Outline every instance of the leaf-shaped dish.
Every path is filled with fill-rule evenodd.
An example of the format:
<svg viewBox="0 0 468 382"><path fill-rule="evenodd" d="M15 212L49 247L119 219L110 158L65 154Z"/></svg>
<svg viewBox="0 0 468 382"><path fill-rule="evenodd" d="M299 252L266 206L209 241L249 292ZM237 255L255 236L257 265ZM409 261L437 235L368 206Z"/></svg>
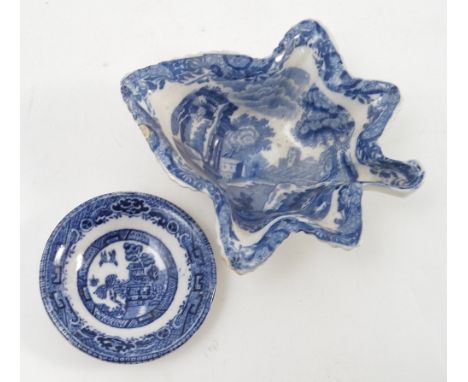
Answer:
<svg viewBox="0 0 468 382"><path fill-rule="evenodd" d="M285 36L270 57L261 59L232 54L209 54L164 62L135 71L122 80L121 92L134 118L141 128L152 150L175 180L211 195L218 219L219 236L226 256L233 268L240 273L251 270L267 259L278 245L292 232L312 233L322 240L349 247L356 245L361 233L361 196L363 185L370 183L400 189L416 189L423 177L423 171L416 161L402 162L386 158L377 141L400 99L398 88L390 83L357 79L349 75L325 30L317 22L306 20L293 27Z"/></svg>

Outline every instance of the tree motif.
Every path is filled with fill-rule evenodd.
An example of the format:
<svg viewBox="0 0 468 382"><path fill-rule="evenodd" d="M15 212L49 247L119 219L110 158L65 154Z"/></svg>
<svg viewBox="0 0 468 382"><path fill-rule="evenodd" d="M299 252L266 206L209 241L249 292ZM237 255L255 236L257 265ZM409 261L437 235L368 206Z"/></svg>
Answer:
<svg viewBox="0 0 468 382"><path fill-rule="evenodd" d="M106 277L104 283L96 288L94 294L101 299L105 299L109 298L121 307L125 306L128 296L128 287L134 285L132 282L147 283L152 284L158 280L159 270L155 263L153 256L147 253L143 252L143 245L126 242L123 246L125 253L125 258L129 263L127 267L129 271L129 279L124 281L120 280L116 274L111 274Z"/></svg>
<svg viewBox="0 0 468 382"><path fill-rule="evenodd" d="M293 132L298 139L305 145L314 147L318 145L331 146L338 140L347 142L354 127L354 122L347 110L341 106L333 102L321 92L318 87L313 86L304 96L302 102L304 110Z"/></svg>
<svg viewBox="0 0 468 382"><path fill-rule="evenodd" d="M144 252L143 251L143 246L139 244L135 244L127 242L123 245L125 252L125 259L131 263L135 263L144 269L151 266L155 266L154 258L150 255Z"/></svg>
<svg viewBox="0 0 468 382"><path fill-rule="evenodd" d="M274 135L273 129L268 125L268 121L265 119L257 119L256 117L243 114L232 121L232 130L226 132L225 138L223 144L222 156L242 160L249 158L249 157L262 151L269 150L271 146L271 139Z"/></svg>
<svg viewBox="0 0 468 382"><path fill-rule="evenodd" d="M118 278L116 274L110 274L105 278L105 282L96 289L94 293L101 299L105 299L108 297L114 302L118 304L118 305L122 305L122 303L117 297L119 296L123 298L123 294L120 292L118 287L122 285L122 282Z"/></svg>

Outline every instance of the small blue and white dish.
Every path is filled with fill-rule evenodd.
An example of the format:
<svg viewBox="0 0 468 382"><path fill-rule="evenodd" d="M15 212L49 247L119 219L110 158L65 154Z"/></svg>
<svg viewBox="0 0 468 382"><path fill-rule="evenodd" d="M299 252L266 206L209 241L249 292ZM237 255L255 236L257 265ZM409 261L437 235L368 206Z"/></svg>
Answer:
<svg viewBox="0 0 468 382"><path fill-rule="evenodd" d="M158 358L176 349L188 340L201 325L210 308L215 291L216 279L215 263L212 250L202 230L187 214L166 200L142 193L111 193L94 198L80 205L66 216L57 226L48 240L40 265L40 291L47 312L55 325L68 341L81 350L99 359L121 363L136 363Z"/></svg>
<svg viewBox="0 0 468 382"><path fill-rule="evenodd" d="M423 171L416 161L402 162L385 157L377 142L400 99L398 88L391 83L354 78L347 72L327 33L317 22L305 20L288 31L270 57L260 59L234 54L210 54L164 62L135 71L122 80L120 92L153 151L172 177L180 183L208 193L213 201L218 220L219 237L226 257L237 272L242 273L253 269L266 260L280 243L292 232L304 231L333 244L351 247L358 243L362 228L361 197L363 186L371 184L398 189L412 189L418 187L423 178Z"/></svg>

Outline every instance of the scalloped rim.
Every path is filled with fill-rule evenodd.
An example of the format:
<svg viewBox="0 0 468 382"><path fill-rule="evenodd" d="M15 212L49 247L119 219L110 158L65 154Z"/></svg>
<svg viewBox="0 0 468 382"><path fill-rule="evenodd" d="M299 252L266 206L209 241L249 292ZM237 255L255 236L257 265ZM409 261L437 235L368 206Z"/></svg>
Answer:
<svg viewBox="0 0 468 382"><path fill-rule="evenodd" d="M358 228L351 234L343 235L339 232L333 232L311 222L305 222L298 217L283 217L271 224L261 239L249 247L239 247L239 242L232 228L231 208L222 191L214 184L197 175L184 165L183 160L167 141L157 121L142 100L152 91L141 85L145 80L149 81L169 63L200 60L219 57L236 56L247 57L263 68L267 67L267 72L278 71L294 49L313 40L313 44L323 46L316 51L319 59L324 59L327 54L336 61L331 62L323 61L323 67L319 69L319 74L325 84L330 90L341 93L360 86L374 95L378 93L381 110L374 119L366 124L357 141L363 144L363 148L356 154L360 163L398 169L406 174L409 181L405 184L388 184L383 181L370 183L378 185L403 189L418 188L425 174L416 161L400 162L385 157L376 142L382 133L400 99L398 88L390 83L378 81L368 81L351 77L345 69L340 57L326 31L314 20L305 20L296 25L287 32L271 56L261 59L253 59L247 56L223 54L207 54L168 61L134 71L123 79L121 83L122 96L137 123L146 131L145 136L151 148L173 180L180 184L209 194L213 202L218 220L218 240L223 247L226 260L237 273L242 274L254 269L268 258L280 243L286 239L290 233L300 231L313 234L319 239L343 247L352 247L358 244L362 228L361 213L361 200L362 186L370 182L357 182L348 185L359 197L359 201L353 205L353 217L359 219Z"/></svg>

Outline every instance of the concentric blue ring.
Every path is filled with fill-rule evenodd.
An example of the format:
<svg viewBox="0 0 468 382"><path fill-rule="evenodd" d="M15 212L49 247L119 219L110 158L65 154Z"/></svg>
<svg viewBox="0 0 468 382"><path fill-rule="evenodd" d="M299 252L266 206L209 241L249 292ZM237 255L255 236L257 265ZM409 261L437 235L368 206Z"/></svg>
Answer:
<svg viewBox="0 0 468 382"><path fill-rule="evenodd" d="M85 202L66 215L53 231L45 247L40 266L40 289L43 302L49 317L65 338L77 348L99 359L120 363L137 363L158 358L176 349L188 340L202 324L211 306L216 287L216 268L212 249L203 231L187 213L168 201L148 194L132 192L121 192L102 195ZM157 226L159 231L174 237L182 249L175 256L185 253L183 261L189 271L187 292L171 318L156 330L150 329L139 336L133 337L115 335L115 330L143 329L161 316L169 307L168 298L172 298L178 280L168 280L182 277L173 266L164 266L174 262L166 257L175 255L165 248L159 268L151 256L145 252L145 244L157 243L157 240L144 241L153 234L141 232L141 225L135 224L141 220ZM112 335L101 328L94 327L70 302L70 291L66 289L67 274L65 270L67 263L75 254L76 245L94 228L104 232L98 241L94 241L85 252L91 257L83 262L83 270L77 269L77 293L82 301L101 298L102 302L99 314L106 319L103 325L113 329ZM112 221L127 217L128 229L112 229ZM89 272L91 261L104 276L114 268L117 274L105 277ZM92 316L96 305L90 302L86 308ZM122 279L122 269L130 275ZM114 321L120 325L112 325L114 316ZM91 247L99 243L95 250Z"/></svg>

